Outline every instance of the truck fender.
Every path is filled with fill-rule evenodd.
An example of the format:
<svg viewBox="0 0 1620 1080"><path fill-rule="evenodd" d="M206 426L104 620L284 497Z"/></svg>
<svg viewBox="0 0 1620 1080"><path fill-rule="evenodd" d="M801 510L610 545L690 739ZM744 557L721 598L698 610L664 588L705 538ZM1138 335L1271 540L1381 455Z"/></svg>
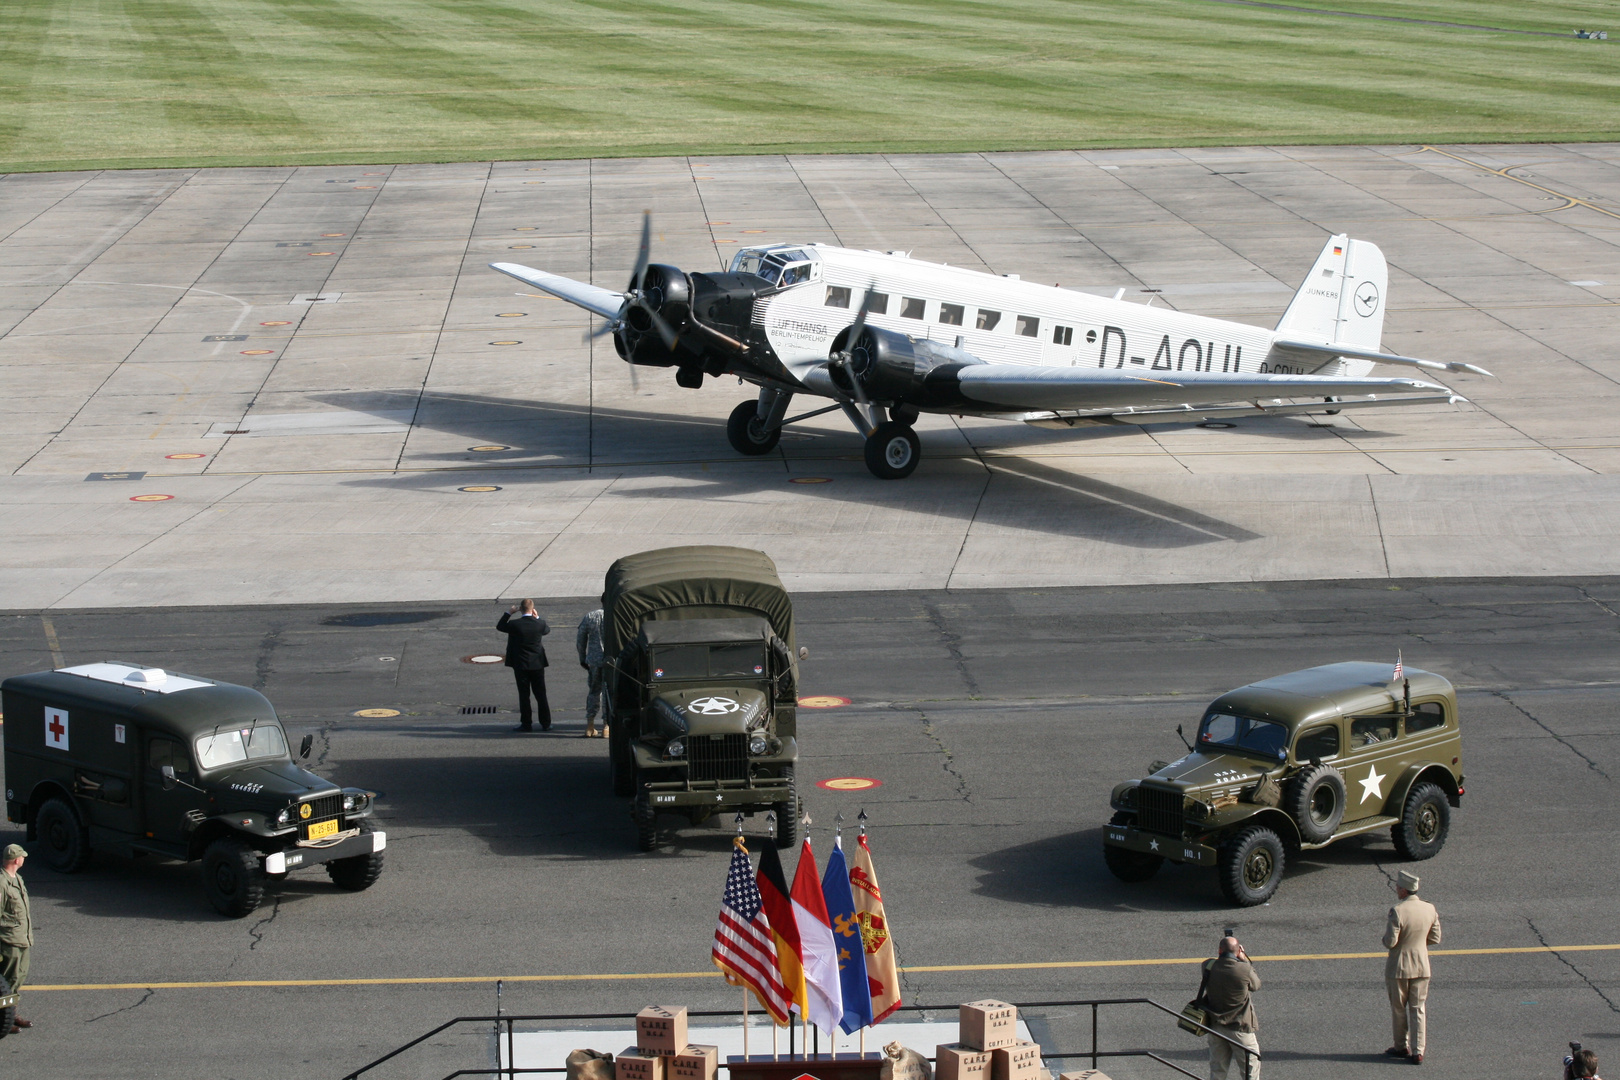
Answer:
<svg viewBox="0 0 1620 1080"><path fill-rule="evenodd" d="M199 860L210 843L219 838L238 838L256 848L261 846L257 838L233 827L220 817L211 817L201 822L186 838L188 860Z"/></svg>
<svg viewBox="0 0 1620 1080"><path fill-rule="evenodd" d="M1297 851L1302 843L1297 824L1281 809L1239 803L1240 812L1231 817L1222 816L1219 820L1222 833L1230 833L1242 826L1254 824L1263 825L1275 831L1289 850ZM1250 811L1243 814L1242 810Z"/></svg>
<svg viewBox="0 0 1620 1080"><path fill-rule="evenodd" d="M38 783L31 793L27 805L27 826L25 838L30 841L37 840L36 822L38 810L44 802L52 798L61 798L72 810L79 819L81 824L85 824L84 816L78 804L78 800L68 788L53 779Z"/></svg>
<svg viewBox="0 0 1620 1080"><path fill-rule="evenodd" d="M1447 767L1435 761L1409 766L1392 787L1384 809L1385 816L1400 816L1412 787L1421 782L1433 782L1445 792L1452 807L1460 806L1460 791L1455 777Z"/></svg>

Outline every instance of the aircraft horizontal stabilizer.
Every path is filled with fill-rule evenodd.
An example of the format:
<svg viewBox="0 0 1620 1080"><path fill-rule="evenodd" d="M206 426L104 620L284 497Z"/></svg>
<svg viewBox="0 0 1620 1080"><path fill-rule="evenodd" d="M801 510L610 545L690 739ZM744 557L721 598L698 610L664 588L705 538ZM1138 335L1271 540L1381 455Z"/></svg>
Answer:
<svg viewBox="0 0 1620 1080"><path fill-rule="evenodd" d="M623 294L518 264L504 263L490 263L491 268L515 278L531 286L607 319L617 319L624 305Z"/></svg>
<svg viewBox="0 0 1620 1080"><path fill-rule="evenodd" d="M1409 357L1341 344L1322 345L1290 340L1276 340L1272 347L1274 353L1311 355L1325 362L1341 357L1366 360L1389 364L1460 373L1464 372L1494 377L1489 371L1475 365L1461 362L1442 362Z"/></svg>
<svg viewBox="0 0 1620 1080"><path fill-rule="evenodd" d="M1363 394L1451 393L1447 387L1415 379L1347 377L1248 373L1201 373L1148 370L1138 374L1116 369L1061 367L1030 367L986 364L964 367L955 373L960 393L969 400L1010 410L1116 410L1120 408L1214 406L1266 399L1319 398Z"/></svg>
<svg viewBox="0 0 1620 1080"><path fill-rule="evenodd" d="M1384 398L1370 397L1328 401L1268 403L1255 402L1242 405L1213 408L1131 408L1100 412L1093 411L1051 412L1026 415L1022 420L1030 426L1055 429L1067 429L1091 425L1142 425L1184 423L1283 415L1328 414L1361 408L1465 403L1467 399L1453 394Z"/></svg>

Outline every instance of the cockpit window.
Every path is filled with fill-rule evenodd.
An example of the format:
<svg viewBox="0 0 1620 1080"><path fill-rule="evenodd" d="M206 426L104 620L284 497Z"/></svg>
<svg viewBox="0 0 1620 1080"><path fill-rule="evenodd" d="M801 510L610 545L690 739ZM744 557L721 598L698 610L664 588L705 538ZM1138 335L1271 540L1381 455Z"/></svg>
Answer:
<svg viewBox="0 0 1620 1080"><path fill-rule="evenodd" d="M786 267L779 283L783 288L809 280L811 276L811 263L799 263Z"/></svg>
<svg viewBox="0 0 1620 1080"><path fill-rule="evenodd" d="M1281 724L1223 712L1211 712L1202 720L1196 745L1200 749L1220 748L1251 752L1270 759L1282 760L1286 753L1288 728Z"/></svg>
<svg viewBox="0 0 1620 1080"><path fill-rule="evenodd" d="M764 253L757 249L747 249L737 253L734 257L730 268L731 272L757 274L764 259Z"/></svg>
<svg viewBox="0 0 1620 1080"><path fill-rule="evenodd" d="M759 268L754 272L759 276L774 285L778 283L784 267L773 258L766 258Z"/></svg>

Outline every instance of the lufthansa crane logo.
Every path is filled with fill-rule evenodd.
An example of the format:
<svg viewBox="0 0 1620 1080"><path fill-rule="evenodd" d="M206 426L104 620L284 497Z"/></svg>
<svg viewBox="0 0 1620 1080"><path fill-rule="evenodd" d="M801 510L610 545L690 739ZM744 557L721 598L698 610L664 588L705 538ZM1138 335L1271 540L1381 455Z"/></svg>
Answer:
<svg viewBox="0 0 1620 1080"><path fill-rule="evenodd" d="M1380 299L1379 289L1372 281L1363 281L1356 289L1354 295L1357 313L1363 317L1369 317L1377 311Z"/></svg>
<svg viewBox="0 0 1620 1080"><path fill-rule="evenodd" d="M693 700L688 706L689 710L700 715L711 716L724 715L737 712L741 706L737 701L725 697L711 696Z"/></svg>

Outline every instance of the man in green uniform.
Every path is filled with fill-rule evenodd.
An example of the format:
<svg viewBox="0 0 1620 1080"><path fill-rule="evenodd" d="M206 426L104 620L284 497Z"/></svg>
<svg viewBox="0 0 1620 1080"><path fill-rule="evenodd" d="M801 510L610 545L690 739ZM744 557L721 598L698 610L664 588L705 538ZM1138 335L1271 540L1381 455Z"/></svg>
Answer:
<svg viewBox="0 0 1620 1080"><path fill-rule="evenodd" d="M0 977L4 978L12 993L19 992L28 974L30 948L34 944L28 893L19 871L28 853L20 845L12 844L6 847L0 859ZM33 1024L17 1016L9 1033L13 1034Z"/></svg>

